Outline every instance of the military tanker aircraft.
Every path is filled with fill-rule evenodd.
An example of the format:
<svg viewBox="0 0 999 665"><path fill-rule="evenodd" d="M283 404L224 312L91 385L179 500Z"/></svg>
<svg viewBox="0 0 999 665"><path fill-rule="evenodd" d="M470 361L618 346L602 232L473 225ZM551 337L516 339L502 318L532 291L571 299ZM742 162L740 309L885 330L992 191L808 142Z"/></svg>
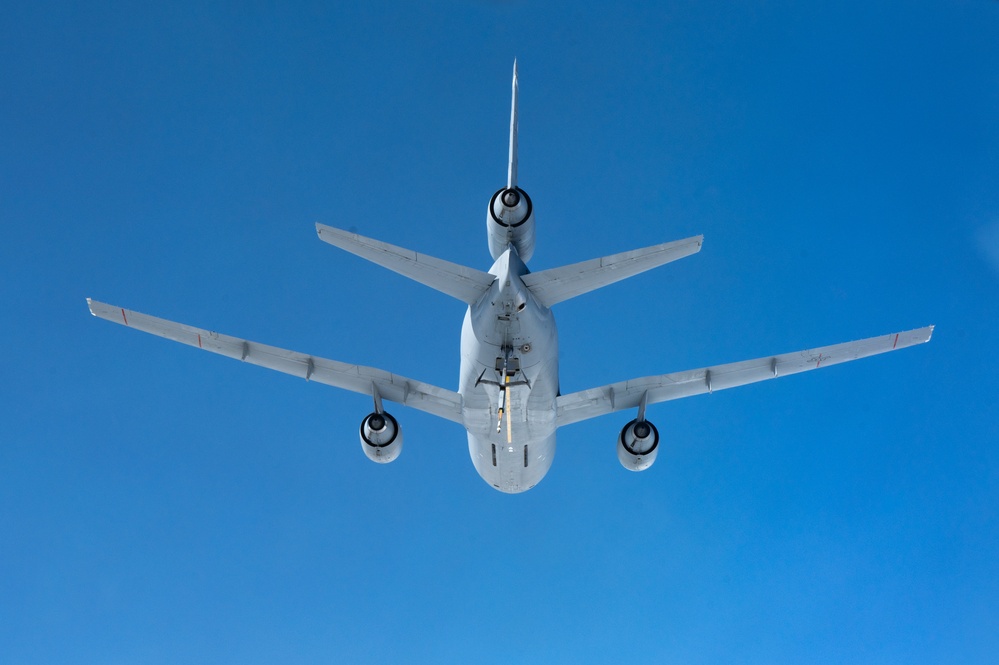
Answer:
<svg viewBox="0 0 999 665"><path fill-rule="evenodd" d="M322 240L467 303L461 336L458 390L453 391L377 369L294 352L162 319L88 299L91 314L110 321L259 366L371 396L374 410L361 421L359 436L365 456L378 463L393 462L401 453L403 438L398 421L384 409L384 401L399 403L455 422L466 428L469 451L475 470L493 489L517 494L535 487L547 473L554 459L557 428L620 410L636 411L617 437L617 457L626 470L647 470L656 459L660 439L658 429L645 417L648 405L794 374L928 342L934 326L801 351L691 370L643 377L563 394L559 384L557 331L551 308L556 304L700 251L702 235L532 273L526 265L535 248L535 223L532 199L517 183L518 77L514 62L507 183L489 201L486 216L488 246L494 263L488 271L476 270L322 224L315 225Z"/></svg>

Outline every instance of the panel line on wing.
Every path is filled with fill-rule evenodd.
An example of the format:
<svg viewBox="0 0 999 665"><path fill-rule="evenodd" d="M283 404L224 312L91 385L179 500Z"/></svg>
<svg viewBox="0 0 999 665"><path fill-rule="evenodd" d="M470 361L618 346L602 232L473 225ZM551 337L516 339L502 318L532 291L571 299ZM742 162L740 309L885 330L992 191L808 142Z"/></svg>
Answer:
<svg viewBox="0 0 999 665"><path fill-rule="evenodd" d="M558 427L628 408L635 408L646 393L650 404L707 393L830 366L927 342L932 337L933 325L928 327L808 350L668 374L648 376L563 395L556 398Z"/></svg>
<svg viewBox="0 0 999 665"><path fill-rule="evenodd" d="M456 392L387 372L376 368L349 364L283 349L255 342L251 344L248 340L225 335L87 299L91 314L112 322L211 352L302 378L370 396L373 383L385 398L463 425L462 397Z"/></svg>

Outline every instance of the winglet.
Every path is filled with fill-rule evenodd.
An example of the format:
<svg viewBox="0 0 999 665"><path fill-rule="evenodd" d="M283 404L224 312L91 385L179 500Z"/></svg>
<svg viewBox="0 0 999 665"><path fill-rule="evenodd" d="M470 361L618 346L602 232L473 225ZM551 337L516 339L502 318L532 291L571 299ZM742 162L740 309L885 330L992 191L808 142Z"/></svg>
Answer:
<svg viewBox="0 0 999 665"><path fill-rule="evenodd" d="M514 63L512 85L512 97L509 152L508 175L507 189L514 189L517 185L517 143L518 121L518 79L517 62L515 58Z"/></svg>

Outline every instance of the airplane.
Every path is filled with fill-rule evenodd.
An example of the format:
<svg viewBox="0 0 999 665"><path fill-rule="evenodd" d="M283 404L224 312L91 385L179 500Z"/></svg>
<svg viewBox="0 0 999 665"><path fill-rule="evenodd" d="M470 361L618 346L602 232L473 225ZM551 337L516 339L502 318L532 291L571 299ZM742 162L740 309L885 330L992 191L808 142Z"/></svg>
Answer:
<svg viewBox="0 0 999 665"><path fill-rule="evenodd" d="M403 437L399 423L383 406L389 400L457 423L465 427L473 467L488 485L504 493L520 493L534 488L552 467L558 428L621 410L637 410L617 436L617 457L626 470L644 471L653 464L659 451L660 433L646 415L648 405L795 374L927 342L932 336L933 326L817 348L679 372L637 378L575 392L561 393L558 368L558 337L552 306L700 251L704 236L696 236L533 273L525 266L535 248L535 223L532 199L518 184L518 72L514 61L507 183L490 198L486 215L488 248L495 263L485 272L317 223L319 239L467 303L461 334L458 391L453 391L371 367L355 365L265 345L87 299L91 314L119 324L242 361L369 396L374 408L360 423L359 436L365 456L378 463L394 462L402 451Z"/></svg>

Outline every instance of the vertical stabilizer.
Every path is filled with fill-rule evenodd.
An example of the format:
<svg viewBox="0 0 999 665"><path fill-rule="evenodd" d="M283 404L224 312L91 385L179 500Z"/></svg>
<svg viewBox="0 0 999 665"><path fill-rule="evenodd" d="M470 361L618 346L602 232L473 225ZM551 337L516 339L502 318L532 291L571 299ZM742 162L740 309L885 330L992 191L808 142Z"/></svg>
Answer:
<svg viewBox="0 0 999 665"><path fill-rule="evenodd" d="M517 63L515 59L513 71L508 172L507 186L495 193L490 201L487 213L487 227L490 252L493 258L497 259L511 247L515 249L522 260L527 261L533 255L535 240L533 205L530 198L517 184L518 142L518 78Z"/></svg>
<svg viewBox="0 0 999 665"><path fill-rule="evenodd" d="M517 63L515 58L513 71L512 88L512 97L509 152L508 175L507 189L515 189L517 186L517 142L518 120L518 86Z"/></svg>

